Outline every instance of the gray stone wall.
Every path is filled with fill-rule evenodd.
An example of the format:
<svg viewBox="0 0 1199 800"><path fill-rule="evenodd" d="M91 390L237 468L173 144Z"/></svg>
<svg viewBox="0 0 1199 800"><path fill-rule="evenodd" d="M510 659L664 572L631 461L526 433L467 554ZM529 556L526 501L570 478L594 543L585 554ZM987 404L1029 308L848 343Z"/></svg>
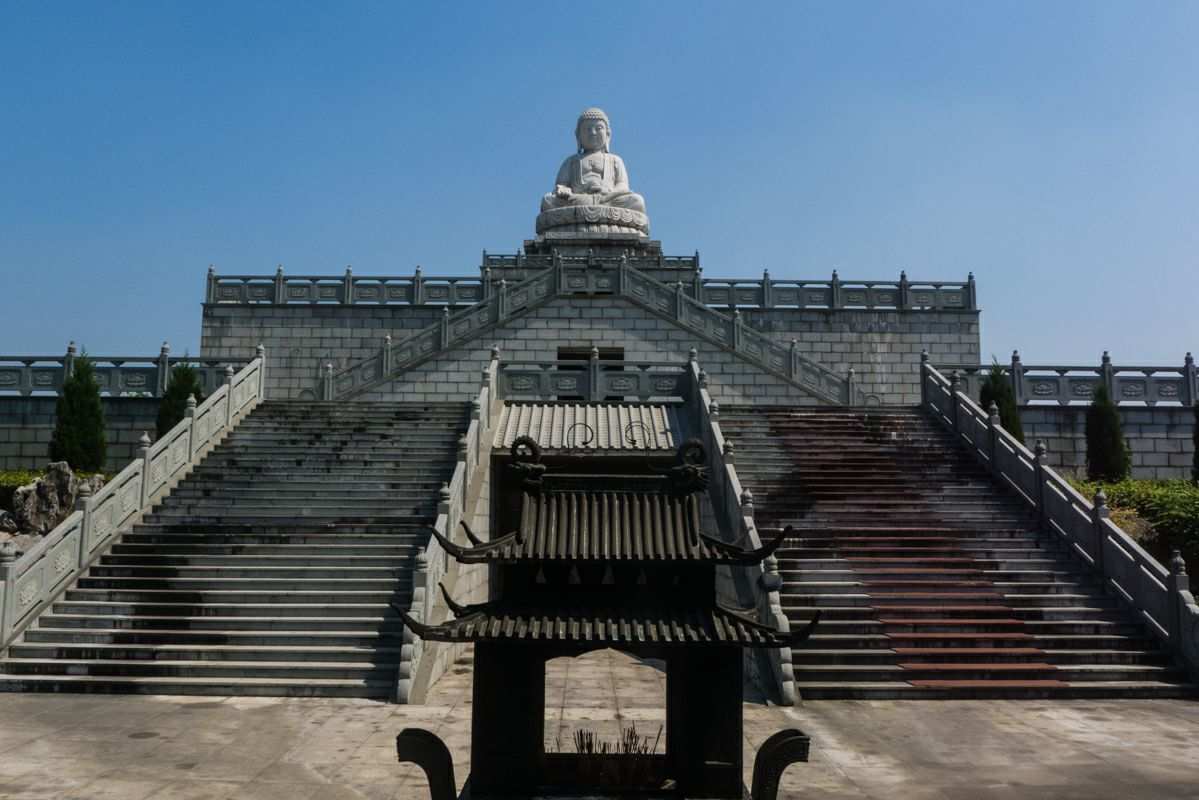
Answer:
<svg viewBox="0 0 1199 800"><path fill-rule="evenodd" d="M48 451L54 428L57 397L32 397L0 396L0 469L40 469L49 462ZM102 403L106 420L107 446L106 472L113 473L125 467L135 456L142 433L147 431L154 439L159 400L154 398L116 397L102 397Z"/></svg>
<svg viewBox="0 0 1199 800"><path fill-rule="evenodd" d="M926 312L810 311L774 309L743 311L746 323L786 344L796 337L804 354L841 373L854 366L859 384L867 393L880 395L887 404L911 405L919 402L919 352L927 347L935 363L978 363L980 355L978 312ZM439 320L441 310L425 307L209 305L204 308L201 348L202 358L245 358L260 341L268 348L268 396L298 397L306 390L315 390L321 364L331 362L336 369L376 354L388 332L396 341ZM703 365L718 383L746 386L761 378L775 391L725 394L731 399L770 396L786 403L794 390L740 362L727 377L719 373L736 360L720 348L698 343L691 334L611 298L564 298L554 302L550 315L529 314L513 321L505 332L473 342L469 349L483 355L498 337L509 341L513 349L505 348L505 358L555 359L558 346L624 346L628 360L671 360L682 357L693 344L701 350ZM477 390L477 358L465 360L460 356L436 360L443 365L462 363L441 376L424 375L423 382L437 378L441 386L433 395L463 399ZM515 329L527 325L531 330L521 335Z"/></svg>
<svg viewBox="0 0 1199 800"><path fill-rule="evenodd" d="M1191 408L1173 407L1141 407L1121 406L1119 410L1125 437L1131 449L1134 477L1150 479L1190 478L1194 449L1193 441L1194 417ZM1039 439L1044 440L1048 449L1048 464L1067 474L1085 475L1086 463L1085 421L1087 406L1028 406L1020 409L1026 442L1030 447Z"/></svg>

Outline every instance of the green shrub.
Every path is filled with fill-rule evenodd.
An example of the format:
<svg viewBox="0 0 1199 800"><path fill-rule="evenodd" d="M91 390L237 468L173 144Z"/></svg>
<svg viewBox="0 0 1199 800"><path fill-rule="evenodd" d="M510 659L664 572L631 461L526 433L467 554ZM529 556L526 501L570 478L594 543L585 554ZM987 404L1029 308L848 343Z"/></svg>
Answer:
<svg viewBox="0 0 1199 800"><path fill-rule="evenodd" d="M1199 488L1185 479L1163 481L1129 480L1103 485L1111 509L1125 508L1133 510L1153 526L1153 540L1147 549L1165 563L1172 549L1179 548L1190 565L1199 568ZM1100 484L1092 482L1079 482L1077 487L1089 500Z"/></svg>
<svg viewBox="0 0 1199 800"><path fill-rule="evenodd" d="M74 471L99 471L104 467L106 452L105 423L99 388L95 378L94 364L84 355L75 360L72 373L65 381L57 401L55 429L49 448L50 461L66 461Z"/></svg>
<svg viewBox="0 0 1199 800"><path fill-rule="evenodd" d="M156 425L157 436L161 437L168 432L184 418L186 410L188 397L194 397L197 403L203 400L198 374L192 366L178 363L171 371L167 389L160 402Z"/></svg>
<svg viewBox="0 0 1199 800"><path fill-rule="evenodd" d="M13 512L12 497L16 489L33 482L42 476L41 471L23 470L14 470L6 471L0 470L0 510Z"/></svg>
<svg viewBox="0 0 1199 800"><path fill-rule="evenodd" d="M993 364L980 388L980 405L987 414L993 402L998 408L1002 427L1018 441L1024 443L1024 435L1018 407L1010 379L997 359L993 359Z"/></svg>
<svg viewBox="0 0 1199 800"><path fill-rule="evenodd" d="M1131 456L1122 432L1122 426L1117 406L1112 402L1106 386L1101 382L1086 415L1087 475L1092 481L1117 482L1127 478L1131 471Z"/></svg>

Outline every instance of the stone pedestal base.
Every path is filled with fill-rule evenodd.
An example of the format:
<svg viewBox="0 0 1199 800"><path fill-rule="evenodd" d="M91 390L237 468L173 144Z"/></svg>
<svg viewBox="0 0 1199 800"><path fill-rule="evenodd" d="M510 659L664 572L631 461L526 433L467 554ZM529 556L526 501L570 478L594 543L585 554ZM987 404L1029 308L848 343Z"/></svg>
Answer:
<svg viewBox="0 0 1199 800"><path fill-rule="evenodd" d="M646 214L629 209L609 206L569 206L541 212L536 219L536 233L546 238L601 238L611 234L649 238L649 221Z"/></svg>

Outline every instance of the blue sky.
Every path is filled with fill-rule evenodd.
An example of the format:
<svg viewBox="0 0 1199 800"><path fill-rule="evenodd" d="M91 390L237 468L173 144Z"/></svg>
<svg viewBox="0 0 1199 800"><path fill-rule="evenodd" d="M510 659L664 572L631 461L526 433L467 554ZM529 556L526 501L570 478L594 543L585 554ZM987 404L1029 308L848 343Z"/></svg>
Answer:
<svg viewBox="0 0 1199 800"><path fill-rule="evenodd" d="M708 277L756 276L767 266L775 277L896 278L963 280L971 269L979 281L984 353L1004 358L1017 346L1028 363L1092 363L1106 347L1122 363L1176 363L1199 346L1199 3L519 3L0 3L0 353L62 353L69 338L102 355L154 353L165 338L176 352L198 352L202 290L208 263L225 273L338 273L351 263L358 274L476 274L480 251L513 252L532 232L538 199L573 146L572 125L580 109L600 104L613 119L614 145L648 204L654 233L669 253L701 252Z"/></svg>

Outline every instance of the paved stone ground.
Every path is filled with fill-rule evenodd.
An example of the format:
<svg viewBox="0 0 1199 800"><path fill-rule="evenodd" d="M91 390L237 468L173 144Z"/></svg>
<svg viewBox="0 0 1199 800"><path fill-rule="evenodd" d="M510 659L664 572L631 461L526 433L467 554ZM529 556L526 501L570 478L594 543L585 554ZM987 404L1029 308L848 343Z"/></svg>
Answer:
<svg viewBox="0 0 1199 800"><path fill-rule="evenodd" d="M421 773L395 763L394 736L405 726L422 726L442 735L455 755L458 780L465 779L469 746L470 668L462 662L438 684L425 707L408 707L354 700L56 695L0 695L0 798L77 798L81 800L167 800L399 798L425 800L425 784ZM1042 702L875 702L823 701L791 709L745 704L746 761L749 766L757 745L779 728L798 725L813 736L813 761L788 770L782 794L784 798L920 800L1070 800L1199 798L1199 703L1178 701ZM606 738L635 721L639 732L655 734L663 712L664 685L659 671L616 654L599 653L582 662L552 662L547 674L547 738L569 743L572 730L587 726ZM567 669L578 691L566 691Z"/></svg>

